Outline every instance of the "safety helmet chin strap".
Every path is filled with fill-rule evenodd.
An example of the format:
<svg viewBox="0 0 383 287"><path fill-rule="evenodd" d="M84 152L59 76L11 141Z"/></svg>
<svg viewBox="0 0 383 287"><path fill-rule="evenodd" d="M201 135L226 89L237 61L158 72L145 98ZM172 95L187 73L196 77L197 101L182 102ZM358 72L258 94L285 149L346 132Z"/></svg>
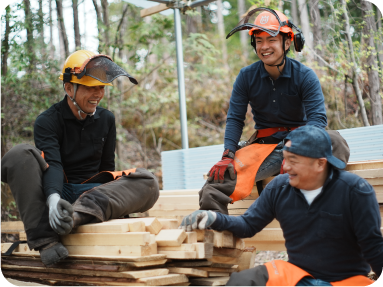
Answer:
<svg viewBox="0 0 383 287"><path fill-rule="evenodd" d="M89 116L93 116L95 114L96 110L92 113L88 113L84 112L78 104L75 99L77 90L78 88L78 84L74 83L72 83L74 87L74 94L72 99L66 92L66 97L67 95L77 109L78 110L78 114L80 118L80 119L84 120L85 118L84 119L81 115L81 113L85 114ZM65 86L64 89L65 91Z"/></svg>

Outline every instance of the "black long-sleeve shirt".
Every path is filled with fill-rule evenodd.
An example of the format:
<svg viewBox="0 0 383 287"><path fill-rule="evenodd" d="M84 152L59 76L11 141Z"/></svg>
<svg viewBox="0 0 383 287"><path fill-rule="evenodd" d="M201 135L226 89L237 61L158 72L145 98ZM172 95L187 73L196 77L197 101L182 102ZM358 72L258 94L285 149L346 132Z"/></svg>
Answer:
<svg viewBox="0 0 383 287"><path fill-rule="evenodd" d="M80 183L88 179L101 171L114 171L115 167L115 157L116 131L114 115L109 111L100 107L96 107L96 113L91 117L87 116L85 120L81 121L76 119L68 104L65 96L63 100L55 104L38 116L35 122L34 129L34 138L36 147L44 152L46 162L50 165L43 175L43 184L44 192L47 197L54 193L61 193L64 182L75 183Z"/></svg>
<svg viewBox="0 0 383 287"><path fill-rule="evenodd" d="M216 230L228 230L238 237L244 238L253 236L260 231L275 218L279 221L282 229L289 258L289 262L303 269L318 279L330 282L342 280L355 275L367 275L370 270L370 264L373 271L380 275L383 267L383 239L381 231L381 218L378 204L375 193L371 185L364 179L354 174L345 171L331 170L321 192L309 206L301 191L291 186L287 174L277 176L274 180L270 182L260 196L242 216L236 217L217 213L217 218L211 227Z"/></svg>

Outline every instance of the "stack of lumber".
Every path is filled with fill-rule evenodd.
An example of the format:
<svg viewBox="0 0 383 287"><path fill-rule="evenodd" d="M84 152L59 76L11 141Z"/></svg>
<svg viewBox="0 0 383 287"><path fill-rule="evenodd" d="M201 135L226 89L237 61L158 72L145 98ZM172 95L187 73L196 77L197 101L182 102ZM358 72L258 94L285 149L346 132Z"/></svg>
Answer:
<svg viewBox="0 0 383 287"><path fill-rule="evenodd" d="M41 263L38 252L29 250L27 244L20 244L10 257L2 255L2 269L5 277L19 280L40 282L46 284L51 284L71 285L75 284L88 285L141 285L145 286L182 285L189 285L189 279L197 280L199 285L224 285L232 272L252 267L251 262L254 250L247 250L247 256L243 256L245 245L243 240L236 238L229 232L218 232L209 230L188 232L178 228L178 223L177 219L137 218L111 220L107 222L83 225L79 227L70 234L61 237L61 242L65 245L69 252L68 258L48 268ZM2 253L8 250L11 243L3 243L2 248ZM199 283L198 278L208 279L213 278L209 284L205 281Z"/></svg>
<svg viewBox="0 0 383 287"><path fill-rule="evenodd" d="M149 212L149 216L164 217L172 217L176 219L180 222L184 216L189 214L195 210L199 209L199 190L193 189L185 190L160 191L160 196L157 202ZM367 180L374 188L379 203L383 224L383 160L372 160L368 161L349 162L346 168L347 171L354 173ZM260 232L251 238L246 238L245 243L247 247L255 246L259 252L260 250L281 251L285 251L285 240L278 220L274 220ZM255 184L251 193L246 199L228 205L229 215L237 216L242 215L258 197L258 191ZM264 188L274 177L263 180ZM205 174L205 179L207 178Z"/></svg>
<svg viewBox="0 0 383 287"><path fill-rule="evenodd" d="M9 221L7 222L1 222L1 233L15 234L19 234L19 240L26 240L26 235L24 229L24 225L22 221Z"/></svg>

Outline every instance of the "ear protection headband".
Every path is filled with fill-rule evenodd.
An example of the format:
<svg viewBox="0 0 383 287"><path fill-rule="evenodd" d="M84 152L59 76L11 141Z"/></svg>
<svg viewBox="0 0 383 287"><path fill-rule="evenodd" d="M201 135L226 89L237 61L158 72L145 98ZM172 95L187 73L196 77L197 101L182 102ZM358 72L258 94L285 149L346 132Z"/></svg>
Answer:
<svg viewBox="0 0 383 287"><path fill-rule="evenodd" d="M294 28L299 33L295 33L293 38L295 50L298 52L301 52L304 46L305 40L304 36L300 28L299 28L289 20L282 22L275 10L264 7L260 7L252 10L248 12L246 16L239 22L235 28L230 31L226 38L227 39L237 32L243 30L250 30L253 28L257 28L269 34L274 37L278 35L280 31L281 27L287 26L292 29ZM265 28L261 26L250 23L248 23L249 18L259 11L267 11L274 15L278 21L279 25L278 30L273 30ZM251 44L255 49L255 38L253 33L251 40Z"/></svg>

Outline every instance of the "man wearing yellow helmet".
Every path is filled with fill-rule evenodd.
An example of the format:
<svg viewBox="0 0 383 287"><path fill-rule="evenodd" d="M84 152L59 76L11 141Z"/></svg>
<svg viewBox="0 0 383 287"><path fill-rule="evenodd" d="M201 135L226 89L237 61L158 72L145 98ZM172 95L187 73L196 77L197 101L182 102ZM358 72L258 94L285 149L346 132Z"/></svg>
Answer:
<svg viewBox="0 0 383 287"><path fill-rule="evenodd" d="M68 251L59 241L59 235L68 234L72 228L89 222L98 222L126 216L132 213L146 211L154 205L159 195L158 181L153 174L141 167L122 171L115 171L115 161L116 129L114 115L109 111L98 106L104 95L104 85L111 86L111 81L120 76L127 76L133 84L137 84L136 80L120 67L107 55L98 55L89 51L81 50L70 55L65 62L60 78L66 94L63 100L55 104L36 118L34 129L35 147L25 144L16 145L4 156L1 163L2 181L9 184L25 227L29 248L39 250L42 262L47 266L55 263L68 256Z"/></svg>

